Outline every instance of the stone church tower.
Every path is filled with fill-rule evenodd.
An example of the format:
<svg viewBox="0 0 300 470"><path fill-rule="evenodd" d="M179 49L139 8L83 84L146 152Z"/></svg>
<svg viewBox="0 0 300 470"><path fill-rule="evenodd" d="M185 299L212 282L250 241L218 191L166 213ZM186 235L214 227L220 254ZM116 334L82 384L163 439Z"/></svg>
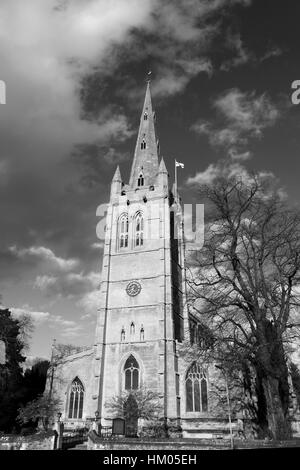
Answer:
<svg viewBox="0 0 300 470"><path fill-rule="evenodd" d="M107 400L125 390L144 388L158 393L162 400L165 419L177 419L180 415L180 404L178 362L176 347L176 340L182 340L187 314L184 305L185 285L183 280L184 262L180 216L176 201L169 188L168 173L163 159L159 157L159 146L155 129L155 115L152 108L150 85L148 82L130 175L129 184L124 184L118 167L116 171L111 186L111 195L107 213L99 313L96 332L96 355L94 361L94 381L93 396L101 417L108 417L104 405Z"/></svg>

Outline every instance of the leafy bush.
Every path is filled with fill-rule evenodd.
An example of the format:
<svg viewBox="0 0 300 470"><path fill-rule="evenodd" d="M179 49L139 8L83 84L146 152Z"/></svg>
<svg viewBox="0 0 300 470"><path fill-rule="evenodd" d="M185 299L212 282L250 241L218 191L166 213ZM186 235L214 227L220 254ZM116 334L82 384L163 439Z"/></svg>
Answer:
<svg viewBox="0 0 300 470"><path fill-rule="evenodd" d="M140 437L151 438L166 438L166 431L164 423L161 421L152 421L143 426L143 427L140 432Z"/></svg>

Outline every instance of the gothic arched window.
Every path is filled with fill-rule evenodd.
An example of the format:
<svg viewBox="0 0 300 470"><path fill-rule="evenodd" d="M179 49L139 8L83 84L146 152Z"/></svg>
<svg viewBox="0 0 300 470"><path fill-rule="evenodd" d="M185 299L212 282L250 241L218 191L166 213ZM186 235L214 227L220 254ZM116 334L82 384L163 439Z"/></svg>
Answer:
<svg viewBox="0 0 300 470"><path fill-rule="evenodd" d="M135 232L134 234L135 246L142 246L144 237L143 235L144 233L144 222L142 214L140 212L136 215L135 219L135 223L134 228Z"/></svg>
<svg viewBox="0 0 300 470"><path fill-rule="evenodd" d="M146 149L146 141L143 139L141 143L141 147L142 151L144 149Z"/></svg>
<svg viewBox="0 0 300 470"><path fill-rule="evenodd" d="M139 176L138 181L138 186L143 186L144 184L144 178L142 172Z"/></svg>
<svg viewBox="0 0 300 470"><path fill-rule="evenodd" d="M144 114L144 120L147 120L148 119L148 115L146 111Z"/></svg>
<svg viewBox="0 0 300 470"><path fill-rule="evenodd" d="M84 388L82 383L77 376L73 381L71 385L69 401L69 409L68 418L75 419L80 419L82 418L83 408L84 392Z"/></svg>
<svg viewBox="0 0 300 470"><path fill-rule="evenodd" d="M133 355L130 355L126 361L125 365L124 366L125 386L125 390L134 390L138 389L139 385L139 366L136 360Z"/></svg>
<svg viewBox="0 0 300 470"><path fill-rule="evenodd" d="M119 225L118 229L119 233L119 249L128 247L128 227L129 229L128 215L126 214L124 214L120 217L118 226Z"/></svg>
<svg viewBox="0 0 300 470"><path fill-rule="evenodd" d="M206 412L208 409L208 400L207 383L207 379L205 371L195 362L189 369L186 376L186 412Z"/></svg>

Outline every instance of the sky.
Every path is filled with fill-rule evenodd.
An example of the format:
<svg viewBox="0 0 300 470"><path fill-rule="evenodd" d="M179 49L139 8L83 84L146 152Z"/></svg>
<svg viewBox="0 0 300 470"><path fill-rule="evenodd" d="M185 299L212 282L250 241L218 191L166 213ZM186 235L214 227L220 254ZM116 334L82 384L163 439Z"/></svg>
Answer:
<svg viewBox="0 0 300 470"><path fill-rule="evenodd" d="M161 150L172 180L174 176L174 159L184 163L184 170L178 169L179 186L184 203L197 202L197 189L201 184L214 181L225 158L229 174L253 171L274 174L294 205L299 202L300 107L291 103L291 82L300 79L299 46L299 0L57 0L2 0L0 4L0 79L6 84L6 104L0 103L0 290L2 305L10 309L15 317L28 313L35 325L28 356L49 357L53 337L59 342L85 346L93 343L101 277L102 241L96 237L97 206L108 202L111 180L118 163L125 183L128 179L145 91L147 72L152 70L151 89Z"/></svg>

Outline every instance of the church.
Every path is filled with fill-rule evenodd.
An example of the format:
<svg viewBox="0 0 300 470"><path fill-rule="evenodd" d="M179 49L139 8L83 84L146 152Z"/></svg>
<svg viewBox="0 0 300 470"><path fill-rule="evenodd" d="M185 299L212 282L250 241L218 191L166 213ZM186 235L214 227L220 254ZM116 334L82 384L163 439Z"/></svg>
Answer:
<svg viewBox="0 0 300 470"><path fill-rule="evenodd" d="M53 389L62 402L62 419L67 427L80 426L98 416L102 426L109 426L113 418L105 406L106 402L124 392L143 388L156 393L161 401L163 421L181 426L183 437L210 437L229 433L228 409L215 410L211 393L213 381L222 379L221 372L214 367L195 362L187 363L183 353L183 345L193 342L197 323L187 306L184 229L182 208L176 185L170 186L168 172L164 160L159 155L159 147L156 131L155 114L152 107L150 83L148 81L145 96L128 185L123 182L119 167L115 171L111 184L110 201L107 209L102 274L99 295L98 317L93 347L68 356L55 368L52 379ZM236 427L236 418L231 425Z"/></svg>

